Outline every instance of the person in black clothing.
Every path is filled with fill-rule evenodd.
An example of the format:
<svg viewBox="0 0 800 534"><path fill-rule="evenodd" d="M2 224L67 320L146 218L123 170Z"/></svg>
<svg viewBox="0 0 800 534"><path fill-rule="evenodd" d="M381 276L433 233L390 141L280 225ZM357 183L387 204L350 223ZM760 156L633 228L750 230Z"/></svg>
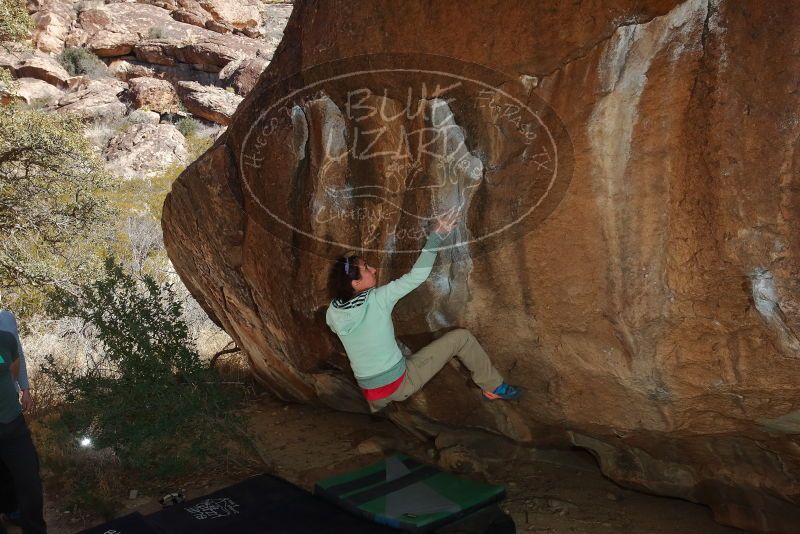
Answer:
<svg viewBox="0 0 800 534"><path fill-rule="evenodd" d="M43 498L41 481L39 475L39 466L38 457L23 415L15 382L19 371L19 353L17 339L13 334L0 330L0 460L12 475L20 513L20 525L24 534L38 534L47 532L43 514ZM0 523L0 534L5 533L5 527Z"/></svg>
<svg viewBox="0 0 800 534"><path fill-rule="evenodd" d="M16 317L10 310L0 308L0 331L7 331L16 337L19 354L19 370L16 380L18 388L22 395L20 400L23 413L27 413L33 408L33 399L30 393L30 386L27 374L26 360L20 339ZM0 511L4 514L3 518L9 523L19 526L20 513L14 488L14 482L11 473L0 460Z"/></svg>

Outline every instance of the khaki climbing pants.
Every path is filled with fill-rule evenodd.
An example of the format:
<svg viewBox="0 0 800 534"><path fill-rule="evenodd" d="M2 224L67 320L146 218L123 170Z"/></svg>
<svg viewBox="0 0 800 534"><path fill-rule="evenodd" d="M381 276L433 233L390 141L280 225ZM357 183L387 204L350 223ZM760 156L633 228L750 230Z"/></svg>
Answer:
<svg viewBox="0 0 800 534"><path fill-rule="evenodd" d="M503 381L502 377L492 364L487 354L473 335L467 329L456 329L445 334L406 359L406 375L399 388L387 398L369 401L370 409L374 412L386 407L391 401L403 401L421 389L435 374L439 372L452 357L457 356L462 363L471 373L473 381L483 390L491 391L498 387Z"/></svg>

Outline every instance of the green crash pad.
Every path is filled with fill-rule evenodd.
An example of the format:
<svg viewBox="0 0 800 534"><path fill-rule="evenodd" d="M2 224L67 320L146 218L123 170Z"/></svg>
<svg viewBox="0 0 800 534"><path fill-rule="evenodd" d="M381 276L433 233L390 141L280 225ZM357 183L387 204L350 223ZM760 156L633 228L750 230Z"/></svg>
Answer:
<svg viewBox="0 0 800 534"><path fill-rule="evenodd" d="M504 487L460 478L419 462L404 455L394 455L380 462L351 472L321 480L315 484L315 493L353 512L370 518L376 522L411 532L427 532L456 521L501 500L506 496Z"/></svg>

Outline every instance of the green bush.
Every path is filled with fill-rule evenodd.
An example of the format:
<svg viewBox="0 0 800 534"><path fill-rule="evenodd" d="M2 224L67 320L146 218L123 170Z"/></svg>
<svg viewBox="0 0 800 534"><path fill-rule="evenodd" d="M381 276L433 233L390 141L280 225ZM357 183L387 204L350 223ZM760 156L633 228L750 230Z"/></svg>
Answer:
<svg viewBox="0 0 800 534"><path fill-rule="evenodd" d="M0 240L0 289L3 293L3 304L17 310L22 317L37 313L47 287L94 279L102 263L97 255L114 237L108 232L115 215L106 198L115 187L114 180L105 168L104 163L84 135L85 124L80 118L67 114L53 113L18 105L0 106L0 234L14 238Z"/></svg>
<svg viewBox="0 0 800 534"><path fill-rule="evenodd" d="M5 68L0 68L0 96L11 97L12 102L14 97L18 95L18 83L13 78L9 70Z"/></svg>
<svg viewBox="0 0 800 534"><path fill-rule="evenodd" d="M33 27L33 23L26 9L26 3L21 0L0 0L0 41L18 41L29 37Z"/></svg>
<svg viewBox="0 0 800 534"><path fill-rule="evenodd" d="M175 124L176 127L184 137L187 137L195 134L200 126L201 125L199 121L191 117L185 117L178 120Z"/></svg>
<svg viewBox="0 0 800 534"><path fill-rule="evenodd" d="M77 316L100 343L86 365L76 362L71 366L58 365L52 356L46 357L41 372L58 384L67 402L61 420L66 423L74 436L89 436L97 449L111 448L124 469L132 469L143 476L159 477L183 474L201 466L225 453L228 440L239 432L239 420L229 414L241 398L240 390L230 389L221 383L218 375L200 360L182 317L182 307L169 284L160 285L147 275L135 278L113 259L107 259L101 279L83 286L76 296L60 290L53 295L50 311L56 317Z"/></svg>
<svg viewBox="0 0 800 534"><path fill-rule="evenodd" d="M59 61L64 68L72 75L86 75L93 79L103 78L108 76L108 70L106 64L90 51L83 48L65 48L59 56Z"/></svg>
<svg viewBox="0 0 800 534"><path fill-rule="evenodd" d="M0 84L3 84L7 86L13 84L14 80L12 75L10 71L6 68L0 68Z"/></svg>

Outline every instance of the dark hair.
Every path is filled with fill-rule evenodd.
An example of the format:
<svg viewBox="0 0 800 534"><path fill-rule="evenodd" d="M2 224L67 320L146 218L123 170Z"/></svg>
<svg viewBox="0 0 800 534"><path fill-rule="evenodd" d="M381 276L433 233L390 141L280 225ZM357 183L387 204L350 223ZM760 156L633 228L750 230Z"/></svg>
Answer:
<svg viewBox="0 0 800 534"><path fill-rule="evenodd" d="M341 257L336 260L332 266L329 278L329 287L331 298L343 301L347 301L354 297L356 292L352 285L352 281L361 279L360 269L358 264L360 257L353 254Z"/></svg>

